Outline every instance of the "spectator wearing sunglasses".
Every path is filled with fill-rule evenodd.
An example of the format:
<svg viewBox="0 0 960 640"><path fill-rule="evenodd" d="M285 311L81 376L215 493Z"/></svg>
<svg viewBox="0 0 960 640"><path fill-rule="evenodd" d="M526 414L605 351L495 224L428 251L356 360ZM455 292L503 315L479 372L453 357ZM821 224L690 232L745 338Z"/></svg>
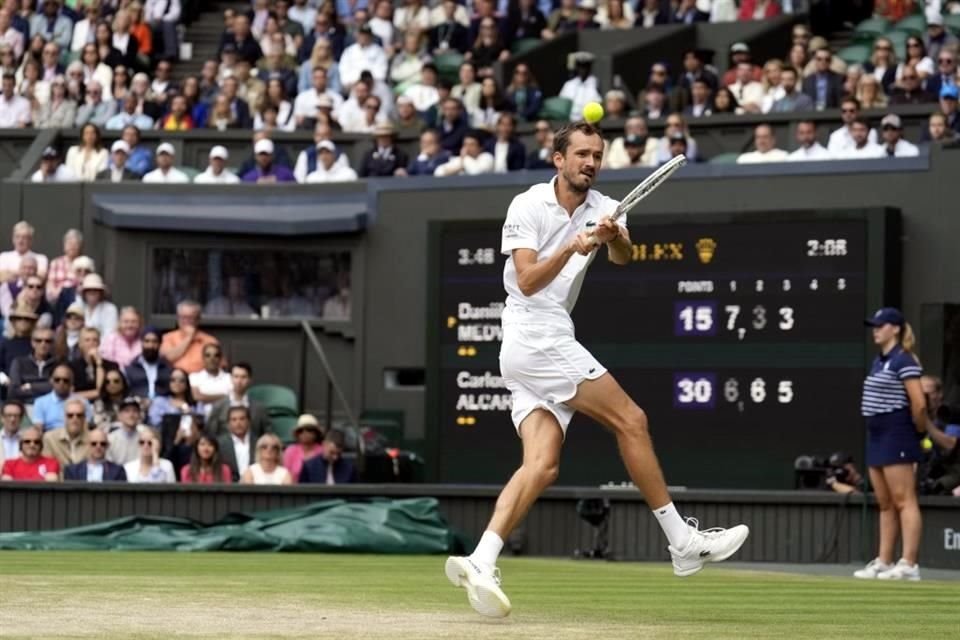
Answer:
<svg viewBox="0 0 960 640"><path fill-rule="evenodd" d="M897 85L892 90L889 105L914 104L924 104L936 102L936 96L922 88L921 83L921 77L915 65L911 64L904 69Z"/></svg>
<svg viewBox="0 0 960 640"><path fill-rule="evenodd" d="M286 485L293 484L293 480L289 472L282 464L282 445L280 439L272 433L268 433L261 436L257 441L257 448L255 456L255 463L249 466L242 475L240 482L244 484L269 485Z"/></svg>
<svg viewBox="0 0 960 640"><path fill-rule="evenodd" d="M811 98L817 110L830 109L840 106L843 92L843 77L831 70L832 54L829 48L824 47L817 50L814 55L814 73L805 79L802 86L803 92Z"/></svg>
<svg viewBox="0 0 960 640"><path fill-rule="evenodd" d="M0 480L9 481L26 481L35 482L42 481L55 482L59 480L60 466L56 459L42 456L42 437L41 430L36 427L31 427L21 432L20 445L20 455L16 458L6 460L0 472Z"/></svg>
<svg viewBox="0 0 960 640"><path fill-rule="evenodd" d="M40 276L34 275L25 279L23 287L17 295L13 306L23 307L35 313L38 317L37 326L47 328L53 326L53 315L52 310L45 298L43 281ZM4 335L11 335L13 330L12 325L9 320L4 322Z"/></svg>
<svg viewBox="0 0 960 640"><path fill-rule="evenodd" d="M107 460L106 455L109 445L108 435L100 429L95 429L89 433L87 440L87 453L86 460L78 463L67 466L64 470L64 480L69 480L95 483L108 482L125 482L127 478L123 467Z"/></svg>
<svg viewBox="0 0 960 640"><path fill-rule="evenodd" d="M853 125L860 115L860 103L854 98L849 96L843 99L841 106L841 116L842 126L830 133L827 149L830 153L836 155L842 154L852 149L856 146L853 135ZM877 134L875 129L869 128L867 141L871 145L877 144Z"/></svg>
<svg viewBox="0 0 960 640"><path fill-rule="evenodd" d="M64 425L45 433L43 437L43 454L56 459L62 469L72 464L76 464L85 460L88 454L87 403L81 398L74 397L64 401L61 411L61 421ZM54 377L57 377L61 367L55 370Z"/></svg>
<svg viewBox="0 0 960 640"><path fill-rule="evenodd" d="M37 398L33 408L33 424L41 426L46 431L55 430L64 426L66 422L66 412L68 401L78 399L72 396L74 383L74 375L70 366L66 364L59 364L53 368L50 377L51 391ZM85 401L83 403L86 420L92 420L92 412ZM70 462L77 462L80 460L74 460Z"/></svg>
<svg viewBox="0 0 960 640"><path fill-rule="evenodd" d="M125 464L124 468L128 482L149 483L173 483L177 481L172 463L168 460L160 457L160 441L154 431L148 428L138 430L138 454L137 458Z"/></svg>
<svg viewBox="0 0 960 640"><path fill-rule="evenodd" d="M53 331L48 328L35 328L31 337L32 351L30 355L15 358L10 369L10 385L8 397L31 405L35 399L51 391L52 387L49 376L55 362L52 352L53 340Z"/></svg>

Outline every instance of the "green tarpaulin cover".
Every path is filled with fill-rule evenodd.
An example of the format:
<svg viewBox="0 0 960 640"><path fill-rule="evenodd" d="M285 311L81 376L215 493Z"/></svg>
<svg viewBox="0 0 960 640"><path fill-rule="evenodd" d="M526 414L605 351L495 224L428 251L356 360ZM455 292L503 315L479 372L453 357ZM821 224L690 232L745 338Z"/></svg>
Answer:
<svg viewBox="0 0 960 640"><path fill-rule="evenodd" d="M437 509L437 501L431 497L399 500L375 499L364 501L329 500L294 508L248 514L232 514L212 525L205 525L189 519L161 517L133 516L88 526L44 532L20 532L0 534L0 549L41 550L154 550L187 551L276 551L386 553L407 554L462 553L466 542L451 530Z"/></svg>

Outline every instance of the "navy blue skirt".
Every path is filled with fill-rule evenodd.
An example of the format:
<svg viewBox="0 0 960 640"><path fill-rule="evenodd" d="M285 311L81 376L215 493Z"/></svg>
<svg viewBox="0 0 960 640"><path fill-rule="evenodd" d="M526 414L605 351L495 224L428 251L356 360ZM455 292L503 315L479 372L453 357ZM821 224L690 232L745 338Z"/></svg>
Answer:
<svg viewBox="0 0 960 640"><path fill-rule="evenodd" d="M914 426L910 410L905 408L889 413L867 417L867 465L876 467L897 464L918 462L922 460L922 454L919 435Z"/></svg>

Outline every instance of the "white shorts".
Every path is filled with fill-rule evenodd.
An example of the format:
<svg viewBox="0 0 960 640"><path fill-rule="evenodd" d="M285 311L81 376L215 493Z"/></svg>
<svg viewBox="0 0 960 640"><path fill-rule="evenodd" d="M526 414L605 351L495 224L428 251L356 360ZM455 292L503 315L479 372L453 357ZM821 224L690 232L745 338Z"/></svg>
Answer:
<svg viewBox="0 0 960 640"><path fill-rule="evenodd" d="M513 324L504 326L500 355L500 368L506 386L512 394L512 420L519 434L521 422L534 410L540 408L550 411L557 419L565 436L568 425L575 411L564 403L576 395L579 384L585 380L599 378L607 371L584 346L577 342L573 334L545 325Z"/></svg>

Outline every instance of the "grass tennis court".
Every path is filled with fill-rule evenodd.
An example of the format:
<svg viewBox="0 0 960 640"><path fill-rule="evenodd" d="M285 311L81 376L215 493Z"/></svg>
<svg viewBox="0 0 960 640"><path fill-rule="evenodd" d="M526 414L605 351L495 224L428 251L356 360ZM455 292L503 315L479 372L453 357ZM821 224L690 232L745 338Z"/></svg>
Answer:
<svg viewBox="0 0 960 640"><path fill-rule="evenodd" d="M709 568L691 579L673 578L669 564L611 563L567 560L503 559L500 565L515 610L507 620L484 620L469 608L463 591L450 587L443 575L441 557L226 553L53 552L0 552L0 637L7 638L338 638L551 638L681 638L699 636L727 638L957 638L960 628L956 612L957 582L886 583Z"/></svg>

